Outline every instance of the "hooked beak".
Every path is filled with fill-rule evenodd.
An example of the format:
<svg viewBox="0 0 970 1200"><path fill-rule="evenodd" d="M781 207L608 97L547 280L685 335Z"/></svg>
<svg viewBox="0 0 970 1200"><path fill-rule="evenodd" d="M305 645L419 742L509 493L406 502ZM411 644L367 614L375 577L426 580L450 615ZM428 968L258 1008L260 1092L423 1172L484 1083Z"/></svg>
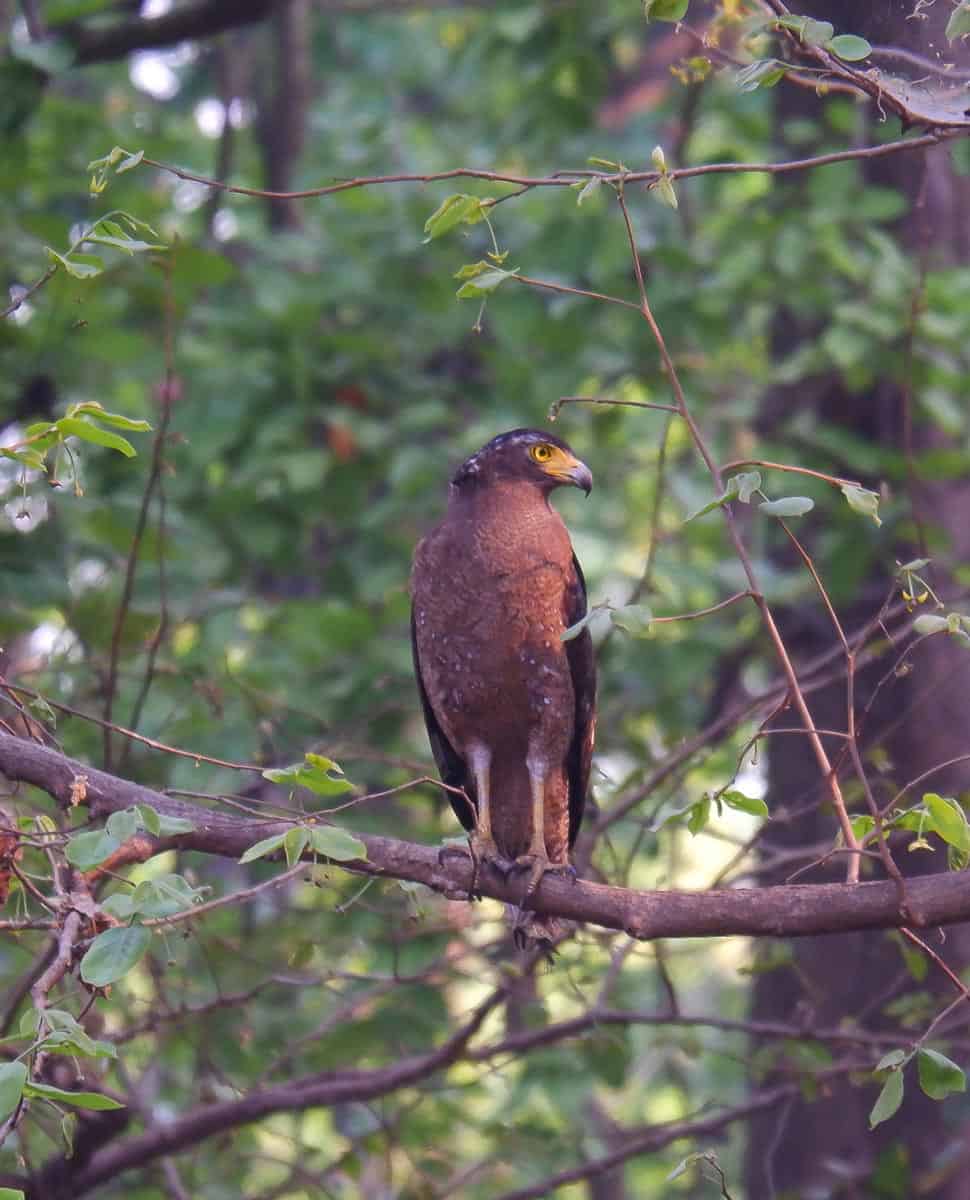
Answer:
<svg viewBox="0 0 970 1200"><path fill-rule="evenodd" d="M593 486L593 477L591 471L582 461L571 456L564 456L563 461L555 467L554 475L562 484L570 484L581 489L588 498Z"/></svg>

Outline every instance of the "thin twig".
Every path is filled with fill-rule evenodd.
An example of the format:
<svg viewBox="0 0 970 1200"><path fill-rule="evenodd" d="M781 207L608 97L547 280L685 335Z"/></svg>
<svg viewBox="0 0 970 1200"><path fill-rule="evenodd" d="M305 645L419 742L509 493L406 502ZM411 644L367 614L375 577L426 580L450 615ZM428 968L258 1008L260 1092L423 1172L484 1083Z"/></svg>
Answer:
<svg viewBox="0 0 970 1200"><path fill-rule="evenodd" d="M747 578L752 598L761 613L762 619L786 678L792 699L806 728L810 742L821 772L827 783L846 845L857 853L849 858L847 882L857 882L859 869L858 852L860 848L845 806L838 780L821 740L812 731L816 725L807 704L788 652L769 606L760 588L751 559L742 541L729 504L721 507L736 554ZM724 490L722 477L688 405L676 369L668 351L665 340L650 306L633 228L622 187L618 187L617 196L625 226L640 298L640 309L653 335L680 412L687 425L696 448L708 469L718 495Z"/></svg>

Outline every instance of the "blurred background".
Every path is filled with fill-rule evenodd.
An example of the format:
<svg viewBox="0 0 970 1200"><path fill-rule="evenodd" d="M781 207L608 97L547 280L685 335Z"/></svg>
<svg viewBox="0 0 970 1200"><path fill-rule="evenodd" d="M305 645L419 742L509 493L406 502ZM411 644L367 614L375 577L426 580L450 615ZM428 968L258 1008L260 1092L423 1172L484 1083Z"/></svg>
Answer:
<svg viewBox="0 0 970 1200"><path fill-rule="evenodd" d="M362 795L433 773L410 667L407 581L413 545L443 511L448 473L500 430L544 425L562 396L624 400L626 407L564 405L554 428L593 469L594 494L557 496L596 603L644 603L658 617L710 607L747 586L717 510L684 524L715 493L681 420L634 404L673 402L652 336L637 310L509 280L487 296L457 300L455 273L499 247L505 269L557 286L637 301L629 244L612 188L521 187L489 181L385 182L300 201L227 193L142 161L91 196L89 164L117 147L192 174L255 190L296 191L367 176L426 175L461 167L533 178L564 170L649 171L658 144L668 167L792 161L895 142L907 132L896 110L818 67L807 40L770 26L779 9L735 0L690 4L683 23L645 20L641 4L332 2L0 2L0 282L13 309L0 325L0 447L89 400L161 430L152 485L153 433L127 433L138 457L72 441L46 476L0 458L0 669L7 681L201 756L279 766L312 750L335 758ZM953 992L936 968L884 933L753 944L743 939L643 944L589 927L564 944L554 966L528 970L486 1026L487 1045L603 1008L627 1017L462 1063L376 1101L277 1114L100 1183L100 1197L485 1197L557 1194L603 1200L720 1194L710 1163L664 1181L687 1153L714 1148L733 1198L965 1196L968 1109L959 1096L939 1105L910 1085L900 1115L869 1133L873 1066L885 1049L915 1040ZM970 154L957 136L937 146L774 174L739 171L674 180L676 208L641 182L624 188L652 306L704 437L719 462L779 461L858 481L881 496L879 527L823 480L762 471L765 494L815 500L796 528L861 657L856 693L866 771L881 805L918 775L968 751L968 660L956 638L928 639L894 676L916 610L965 610L970 576ZM500 904L468 905L330 870L171 935L91 1011L123 1056L89 1069L134 1098L122 1139L191 1108L309 1073L381 1065L438 1044L513 965ZM579 849L587 876L631 887L695 888L780 884L830 850L838 827L807 738L790 734L749 741L763 725L798 726L755 607L741 602L698 622L662 624L635 638L597 619L601 689L594 809ZM798 11L870 43L863 71L930 121L964 121L970 63L949 2L815 3ZM845 730L846 678L840 643L811 576L775 521L734 505L819 729ZM62 713L55 734L65 751L153 787L232 798L248 777L149 748ZM352 805L335 819L358 830L433 844L460 831L433 787ZM104 214L118 209L149 225L166 251L100 248L96 275L62 269L24 294ZM128 873L132 882L173 870L217 896L280 870L171 852ZM41 1115L0 1152L0 1166L70 1169L58 1120ZM36 932L0 945L7 1028L17 1021L45 937ZM499 199L488 219L426 240L425 221L451 193ZM12 787L3 807L19 819L54 808L38 790ZM968 776L960 763L932 776L936 791L959 798ZM944 848L900 856L903 869L944 870ZM677 1123L736 1108L737 1115L685 1139ZM743 1105L780 1081L800 1086L752 1115ZM839 857L798 875L800 883L845 878ZM896 565L920 558L922 581L905 599ZM945 953L956 971L966 959L965 932L951 931ZM749 802L705 807L704 794L731 786ZM951 1057L960 1060L962 1009L945 1028ZM846 761L846 801L861 813L866 800ZM77 1015L85 996L68 980L60 1004ZM32 732L14 706L0 710L6 728ZM243 796L251 807L285 798L269 788ZM598 1162L560 1189L554 1175Z"/></svg>

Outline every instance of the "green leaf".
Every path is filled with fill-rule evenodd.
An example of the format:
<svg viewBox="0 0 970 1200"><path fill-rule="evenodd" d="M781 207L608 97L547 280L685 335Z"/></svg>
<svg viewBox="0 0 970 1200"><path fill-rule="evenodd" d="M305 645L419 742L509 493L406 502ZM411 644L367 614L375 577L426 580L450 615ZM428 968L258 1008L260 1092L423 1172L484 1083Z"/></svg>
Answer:
<svg viewBox="0 0 970 1200"><path fill-rule="evenodd" d="M656 183L655 188L657 194L665 204L675 210L678 208L678 201L673 181L667 175L663 175Z"/></svg>
<svg viewBox="0 0 970 1200"><path fill-rule="evenodd" d="M962 0L950 15L945 31L946 38L951 42L963 37L970 35L970 0Z"/></svg>
<svg viewBox="0 0 970 1200"><path fill-rule="evenodd" d="M29 469L44 470L44 455L34 448L28 447L18 450L7 448L0 448L0 456L19 463Z"/></svg>
<svg viewBox="0 0 970 1200"><path fill-rule="evenodd" d="M303 763L293 764L285 768L268 769L263 772L263 777L270 781L292 787L303 787L318 795L327 796L334 796L353 790L353 785L344 778L333 778L342 775L342 771L338 764L325 756L307 753Z"/></svg>
<svg viewBox="0 0 970 1200"><path fill-rule="evenodd" d="M117 1049L113 1043L93 1039L79 1026L72 1030L59 1030L49 1035L41 1043L39 1048L47 1052L95 1058L104 1057L117 1058Z"/></svg>
<svg viewBox="0 0 970 1200"><path fill-rule="evenodd" d="M913 625L913 629L916 634L923 636L949 631L949 623L946 617L932 614L923 614L915 618Z"/></svg>
<svg viewBox="0 0 970 1200"><path fill-rule="evenodd" d="M687 822L687 827L692 836L696 836L707 824L710 816L711 800L709 794L705 794L703 798L691 807Z"/></svg>
<svg viewBox="0 0 970 1200"><path fill-rule="evenodd" d="M62 1115L61 1122L61 1132L65 1145L66 1154L69 1159L74 1153L76 1135L78 1123L78 1117L76 1113L70 1112Z"/></svg>
<svg viewBox="0 0 970 1200"><path fill-rule="evenodd" d="M367 852L365 844L345 829L335 826L326 825L310 827L310 845L316 853L336 861L367 860Z"/></svg>
<svg viewBox="0 0 970 1200"><path fill-rule="evenodd" d="M104 861L119 848L121 843L106 830L96 830L79 833L73 836L67 844L65 850L65 856L72 865L83 871L91 870Z"/></svg>
<svg viewBox="0 0 970 1200"><path fill-rule="evenodd" d="M872 49L870 44L865 38L850 34L843 34L832 38L825 44L825 48L838 57L849 62L856 62L868 57Z"/></svg>
<svg viewBox="0 0 970 1200"><path fill-rule="evenodd" d="M87 171L90 172L107 167L112 166L120 160L127 152L120 146L115 146L109 154L99 159L90 161L87 165Z"/></svg>
<svg viewBox="0 0 970 1200"><path fill-rule="evenodd" d="M901 1049L897 1048L886 1053L880 1060L875 1069L876 1071L880 1071L898 1068L906 1063L911 1056Z"/></svg>
<svg viewBox="0 0 970 1200"><path fill-rule="evenodd" d="M519 268L509 270L493 267L470 279L459 288L456 294L458 298L473 298L488 294L493 291L504 282L518 274Z"/></svg>
<svg viewBox="0 0 970 1200"><path fill-rule="evenodd" d="M878 514L879 494L875 492L853 485L845 484L841 486L842 493L852 510L864 516L871 517L877 526L881 526L882 522Z"/></svg>
<svg viewBox="0 0 970 1200"><path fill-rule="evenodd" d="M873 830L875 826L875 822L872 816L865 814L859 814L854 816L850 817L850 822L853 833L858 840L861 840Z"/></svg>
<svg viewBox="0 0 970 1200"><path fill-rule="evenodd" d="M106 411L97 401L87 401L74 406L71 410L69 415L73 416L88 415L95 421L118 428L134 432L144 432L151 431L152 427L148 420L131 418L120 414Z"/></svg>
<svg viewBox="0 0 970 1200"><path fill-rule="evenodd" d="M201 897L201 891L192 887L184 877L175 873L167 873L149 880L145 880L138 884L131 896L132 910L145 917L159 918L173 915L191 908Z"/></svg>
<svg viewBox="0 0 970 1200"><path fill-rule="evenodd" d="M300 859L309 842L309 832L304 826L294 826L284 835L283 846L287 864L290 867L294 866Z"/></svg>
<svg viewBox="0 0 970 1200"><path fill-rule="evenodd" d="M760 511L767 515L782 518L800 516L806 514L814 508L814 501L808 497L800 496L791 496L772 501L765 501L759 504Z"/></svg>
<svg viewBox="0 0 970 1200"><path fill-rule="evenodd" d="M734 77L735 84L741 92L750 92L762 87L769 88L775 86L784 76L786 72L786 65L774 58L754 61L738 71Z"/></svg>
<svg viewBox="0 0 970 1200"><path fill-rule="evenodd" d="M684 18L688 10L690 0L644 0L644 14L647 21L679 22Z"/></svg>
<svg viewBox="0 0 970 1200"><path fill-rule="evenodd" d="M898 578L908 573L918 572L924 569L932 560L929 558L916 558L898 566L895 573Z"/></svg>
<svg viewBox="0 0 970 1200"><path fill-rule="evenodd" d="M139 818L134 808L112 813L107 819L105 828L108 834L122 843L135 834L139 827Z"/></svg>
<svg viewBox="0 0 970 1200"><path fill-rule="evenodd" d="M737 492L737 499L746 504L750 503L753 494L761 488L762 478L760 471L754 471L740 473L732 478Z"/></svg>
<svg viewBox="0 0 970 1200"><path fill-rule="evenodd" d="M142 827L150 834L154 836L158 836L160 832L161 826L159 815L155 809L149 805L145 804L138 804L136 808Z"/></svg>
<svg viewBox="0 0 970 1200"><path fill-rule="evenodd" d="M891 1071L885 1082L869 1115L869 1123L870 1129L874 1129L880 1124L891 1118L897 1111L902 1103L904 1088L903 1074L902 1070L897 1068Z"/></svg>
<svg viewBox="0 0 970 1200"><path fill-rule="evenodd" d="M970 852L970 830L964 810L956 801L945 798L935 793L927 793L922 798L929 811L933 830L949 845L964 853Z"/></svg>
<svg viewBox="0 0 970 1200"><path fill-rule="evenodd" d="M812 17L803 17L801 28L796 31L806 46L823 46L832 41L832 36L836 30L833 24L827 20L816 20Z"/></svg>
<svg viewBox="0 0 970 1200"><path fill-rule="evenodd" d="M768 806L762 798L750 797L735 789L731 789L721 794L720 798L729 808L746 813L753 816L764 818L769 818Z"/></svg>
<svg viewBox="0 0 970 1200"><path fill-rule="evenodd" d="M134 914L135 910L131 893L119 891L107 897L101 904L102 909L109 915L120 921L128 921Z"/></svg>
<svg viewBox="0 0 970 1200"><path fill-rule="evenodd" d="M644 637L649 633L652 619L651 610L645 605L635 604L615 608L610 611L610 619L613 625L636 637Z"/></svg>
<svg viewBox="0 0 970 1200"><path fill-rule="evenodd" d="M116 1109L126 1107L121 1103L101 1093L78 1091L68 1091L49 1085L37 1083L27 1083L24 1088L24 1094L45 1099L54 1102L67 1104L79 1108L99 1111Z"/></svg>
<svg viewBox="0 0 970 1200"><path fill-rule="evenodd" d="M126 172L138 166L144 156L144 150L139 150L125 158L116 168L116 173L119 174Z"/></svg>
<svg viewBox="0 0 970 1200"><path fill-rule="evenodd" d="M119 451L127 457L132 457L136 455L135 448L123 437L108 430L101 428L90 421L83 418L63 417L55 424L63 436L76 436L86 441Z"/></svg>
<svg viewBox="0 0 970 1200"><path fill-rule="evenodd" d="M966 1078L962 1069L943 1054L930 1049L921 1048L918 1053L918 1074L920 1086L926 1095L935 1100L941 1100L954 1093L966 1092Z"/></svg>
<svg viewBox="0 0 970 1200"><path fill-rule="evenodd" d="M593 176L581 184L577 197L577 206L581 207L585 199L589 198L599 189L602 184L602 177L598 176Z"/></svg>
<svg viewBox="0 0 970 1200"><path fill-rule="evenodd" d="M0 1187L0 1200L25 1200L25 1194L22 1190L4 1187Z"/></svg>
<svg viewBox="0 0 970 1200"><path fill-rule="evenodd" d="M245 851L238 861L241 865L250 862L274 852L283 846L286 833L281 833L262 840L258 842Z"/></svg>
<svg viewBox="0 0 970 1200"><path fill-rule="evenodd" d="M93 233L84 240L89 243L117 249L130 256L152 250L165 250L166 246L156 243L150 243L140 240L131 238L126 235L120 238L97 233Z"/></svg>
<svg viewBox="0 0 970 1200"><path fill-rule="evenodd" d="M724 491L717 497L685 518L684 524L690 523L698 517L705 515L738 496L738 476L733 476L728 480Z"/></svg>
<svg viewBox="0 0 970 1200"><path fill-rule="evenodd" d="M104 264L95 256L83 256L82 258L62 256L50 247L46 247L48 257L58 265L62 267L73 277L79 279L91 278L102 273Z"/></svg>
<svg viewBox="0 0 970 1200"><path fill-rule="evenodd" d="M493 264L483 260L478 260L477 262L463 265L458 271L454 273L453 278L460 279L468 279L473 278L492 268Z"/></svg>
<svg viewBox="0 0 970 1200"><path fill-rule="evenodd" d="M193 832L197 826L191 820L162 813L158 813L158 837L170 837L185 833Z"/></svg>
<svg viewBox="0 0 970 1200"><path fill-rule="evenodd" d="M27 1078L27 1067L21 1062L17 1061L3 1064L0 1068L0 1121L5 1120L17 1107L20 1101Z"/></svg>
<svg viewBox="0 0 970 1200"><path fill-rule="evenodd" d="M104 987L118 980L135 967L147 950L151 940L151 932L141 924L125 927L111 928L98 935L82 959L80 968L81 978L91 986Z"/></svg>
<svg viewBox="0 0 970 1200"><path fill-rule="evenodd" d="M460 224L475 224L485 216L483 206L486 202L480 198L464 194L453 194L445 199L425 223L424 231L428 236L424 239L426 243L448 232Z"/></svg>

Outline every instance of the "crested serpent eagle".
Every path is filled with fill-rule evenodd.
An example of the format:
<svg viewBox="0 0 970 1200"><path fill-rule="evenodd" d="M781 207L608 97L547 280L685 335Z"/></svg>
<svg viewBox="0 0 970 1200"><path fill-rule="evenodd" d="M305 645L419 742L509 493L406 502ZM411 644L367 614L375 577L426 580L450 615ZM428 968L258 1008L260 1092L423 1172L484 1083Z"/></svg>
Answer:
<svg viewBox="0 0 970 1200"><path fill-rule="evenodd" d="M589 631L563 642L562 633L587 613L585 581L562 519L549 503L550 492L567 483L590 493L592 474L562 440L538 430L520 429L499 435L466 460L452 476L445 519L417 545L411 578L413 654L432 753L445 783L465 793L449 792L452 807L470 835L474 863L489 862L504 873L517 869L529 872L528 898L548 869L569 869L569 851L579 830L588 784L595 723L595 664ZM520 912L515 935L520 945L551 940L561 930L557 922Z"/></svg>

